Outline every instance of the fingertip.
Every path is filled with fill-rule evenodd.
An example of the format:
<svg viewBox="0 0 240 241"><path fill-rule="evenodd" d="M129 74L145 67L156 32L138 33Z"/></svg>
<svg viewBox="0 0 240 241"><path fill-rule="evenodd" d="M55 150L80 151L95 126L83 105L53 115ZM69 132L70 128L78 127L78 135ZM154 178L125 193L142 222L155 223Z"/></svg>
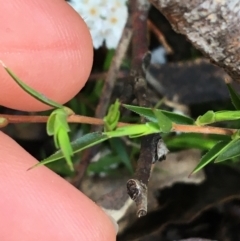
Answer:
<svg viewBox="0 0 240 241"><path fill-rule="evenodd" d="M0 220L0 240L18 241L20 237L25 240L92 240L103 241L107 240L111 241L116 239L116 234L113 226L110 220L101 209L84 195L60 177L45 167L39 167L27 172L26 169L35 164L36 160L27 153L10 138L4 134L0 132L0 142L5 144L1 146L0 165L0 190L1 194L0 205L0 210L1 216L5 218Z"/></svg>
<svg viewBox="0 0 240 241"><path fill-rule="evenodd" d="M43 1L41 0L28 1L24 0L15 0L13 1L2 1L0 11L1 18L0 25L0 59L21 79L28 85L49 98L61 103L65 103L77 94L84 85L90 73L93 59L93 52L91 36L86 25L79 15L64 1L60 0ZM26 93L13 81L1 67L0 70L0 104L10 108L27 111L41 111L49 108Z"/></svg>

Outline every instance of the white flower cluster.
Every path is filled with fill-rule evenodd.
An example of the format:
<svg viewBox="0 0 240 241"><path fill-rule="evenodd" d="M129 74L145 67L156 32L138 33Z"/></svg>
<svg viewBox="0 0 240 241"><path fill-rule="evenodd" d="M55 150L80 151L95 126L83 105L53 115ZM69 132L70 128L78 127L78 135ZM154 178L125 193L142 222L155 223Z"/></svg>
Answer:
<svg viewBox="0 0 240 241"><path fill-rule="evenodd" d="M87 25L90 31L92 37L93 43L94 48L96 49L103 45L104 41L108 49L116 48L120 39L122 32L127 20L128 14L128 10L126 4L127 0L70 0L69 3L79 14L83 18Z"/></svg>

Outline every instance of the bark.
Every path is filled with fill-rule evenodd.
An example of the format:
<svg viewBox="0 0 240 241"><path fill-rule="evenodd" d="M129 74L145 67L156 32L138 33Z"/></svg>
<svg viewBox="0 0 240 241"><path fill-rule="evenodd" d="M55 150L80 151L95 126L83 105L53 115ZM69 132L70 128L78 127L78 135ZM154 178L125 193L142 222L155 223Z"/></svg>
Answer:
<svg viewBox="0 0 240 241"><path fill-rule="evenodd" d="M240 23L240 0L149 0L169 21L176 32L186 35L186 36L195 47L201 51L216 64L221 67L235 80L240 81Z"/></svg>

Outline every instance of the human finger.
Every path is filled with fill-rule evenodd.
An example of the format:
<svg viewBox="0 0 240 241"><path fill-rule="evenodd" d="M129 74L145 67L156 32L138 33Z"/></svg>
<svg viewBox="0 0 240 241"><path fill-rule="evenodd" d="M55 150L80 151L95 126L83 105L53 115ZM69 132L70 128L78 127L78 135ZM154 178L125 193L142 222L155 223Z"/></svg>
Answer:
<svg viewBox="0 0 240 241"><path fill-rule="evenodd" d="M110 241L116 239L114 227L110 220L97 205L76 189L60 177L45 167L44 166L36 168L30 171L25 171L30 167L36 163L36 160L26 152L8 136L0 132L0 142L5 144L0 147L1 154L0 157L0 191L1 195L0 202L0 211L1 215L0 222L0 240L6 240L11 241L20 240L33 240L58 241L73 240Z"/></svg>
<svg viewBox="0 0 240 241"><path fill-rule="evenodd" d="M84 22L76 12L63 0L53 0L49 1L37 0L32 1L22 0L10 0L1 2L0 14L1 18L0 25L0 59L19 77L27 84L47 97L61 103L65 103L78 93L85 83L89 75L91 68L93 56L93 49L90 34ZM2 67L0 70L0 105L15 109L29 111L38 111L48 109L49 107L36 100L21 89L7 74Z"/></svg>

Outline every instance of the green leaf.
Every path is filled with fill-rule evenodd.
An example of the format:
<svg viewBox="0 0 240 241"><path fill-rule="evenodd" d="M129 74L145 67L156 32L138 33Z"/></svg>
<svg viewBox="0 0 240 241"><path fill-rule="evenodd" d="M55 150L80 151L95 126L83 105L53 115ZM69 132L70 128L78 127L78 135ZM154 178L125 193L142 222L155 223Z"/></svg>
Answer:
<svg viewBox="0 0 240 241"><path fill-rule="evenodd" d="M222 162L226 160L234 158L238 156L240 156L240 139L235 139L237 140L233 140L226 146L228 147L224 148L224 151L216 158L215 163Z"/></svg>
<svg viewBox="0 0 240 241"><path fill-rule="evenodd" d="M129 135L129 138L136 138L147 135L155 133L159 133L162 132L162 131L157 123L151 122L146 122L145 125L146 126L146 130L143 132L142 133Z"/></svg>
<svg viewBox="0 0 240 241"><path fill-rule="evenodd" d="M110 138L114 137L129 136L127 135L141 134L146 131L147 127L146 128L145 124L135 124L137 125L132 125L121 127L119 127L113 131L105 132L104 133Z"/></svg>
<svg viewBox="0 0 240 241"><path fill-rule="evenodd" d="M185 124L192 125L194 124L194 120L191 118L187 116L171 112L170 111L160 110L163 114L167 116L171 121L177 124Z"/></svg>
<svg viewBox="0 0 240 241"><path fill-rule="evenodd" d="M234 89L229 82L228 84L227 82L227 86L231 99L231 100L234 106L237 110L240 110L240 97L239 95Z"/></svg>
<svg viewBox="0 0 240 241"><path fill-rule="evenodd" d="M221 140L230 140L232 139L228 136L219 135L215 136L211 135L205 135L197 133L182 133L178 135L166 137L164 140L165 144L171 149L176 148L180 149L185 148L183 149L195 148L203 150L209 150Z"/></svg>
<svg viewBox="0 0 240 241"><path fill-rule="evenodd" d="M161 131L157 123L149 122L148 122L144 124L139 124L126 126L120 127L114 130L115 131L105 132L105 133L109 138L116 137L128 136L132 138L140 137L141 136L150 134L155 133L161 132Z"/></svg>
<svg viewBox="0 0 240 241"><path fill-rule="evenodd" d="M203 115L198 117L195 123L196 125L200 126L208 124L215 122L215 113L212 111L208 111Z"/></svg>
<svg viewBox="0 0 240 241"><path fill-rule="evenodd" d="M54 133L56 133L59 127L63 127L67 130L65 131L70 131L69 124L68 126L67 118L68 114L64 108L60 108L62 109L57 109L53 111L52 112L49 117L47 123L47 131L48 135L54 135Z"/></svg>
<svg viewBox="0 0 240 241"><path fill-rule="evenodd" d="M50 136L54 135L54 128L55 124L56 114L52 112L48 118L47 124L46 126L47 134Z"/></svg>
<svg viewBox="0 0 240 241"><path fill-rule="evenodd" d="M153 113L154 113L158 121L158 124L160 128L163 133L169 133L171 131L172 127L172 123L170 119L160 111L159 110L153 109Z"/></svg>
<svg viewBox="0 0 240 241"><path fill-rule="evenodd" d="M56 108L63 108L63 106L54 101L51 100L47 98L47 97L33 89L27 85L21 80L8 68L0 61L0 62L6 71L20 87L26 92L36 99L43 103Z"/></svg>
<svg viewBox="0 0 240 241"><path fill-rule="evenodd" d="M224 111L226 110L222 111L215 112L215 122L226 121L236 120L240 119L240 111L226 111L228 110Z"/></svg>
<svg viewBox="0 0 240 241"><path fill-rule="evenodd" d="M54 137L54 142L56 147L58 148L60 147L59 142L59 135L58 133L61 128L61 131L65 130L66 133L70 131L70 129L67 120L67 113L65 109L63 108L60 109L57 109L52 112L48 119L47 126L47 132L49 136L53 135Z"/></svg>
<svg viewBox="0 0 240 241"><path fill-rule="evenodd" d="M106 131L110 131L114 130L117 126L118 120L119 122L120 115L119 106L120 108L120 103L117 98L114 104L111 105L106 116L105 115L104 120L103 118L105 124L104 129Z"/></svg>
<svg viewBox="0 0 240 241"><path fill-rule="evenodd" d="M60 108L62 109L57 109L52 112L48 119L47 126L47 132L49 136L53 135L56 148L60 148L62 153L65 158L70 169L73 170L73 166L72 162L71 157L73 154L73 150L71 146L69 138L68 133L70 130L67 120L67 116L72 113L70 109L66 108Z"/></svg>
<svg viewBox="0 0 240 241"><path fill-rule="evenodd" d="M221 141L219 142L203 156L202 157L199 163L194 169L190 175L195 173L202 169L205 166L215 159L223 150L223 148L227 146L229 142L230 141Z"/></svg>
<svg viewBox="0 0 240 241"><path fill-rule="evenodd" d="M60 128L58 131L58 144L61 149L69 167L72 171L74 170L73 165L71 158L72 154L73 156L73 151L70 142L69 137L65 129L64 128Z"/></svg>
<svg viewBox="0 0 240 241"><path fill-rule="evenodd" d="M70 130L69 125L67 121L67 113L62 109L58 109L54 111L55 113L55 117L54 130L56 131L60 128L64 128L68 133Z"/></svg>
<svg viewBox="0 0 240 241"><path fill-rule="evenodd" d="M231 121L240 119L240 111L232 111L225 110L216 112L210 111L206 112L203 116L199 116L196 121L196 125L200 126L208 124L211 124L216 122L227 121Z"/></svg>
<svg viewBox="0 0 240 241"><path fill-rule="evenodd" d="M141 107L137 106L123 104L123 106L127 109L132 111L144 117L150 121L154 122L158 122L158 120L155 115L152 108ZM156 112L159 112L163 114L167 117L173 122L179 124L190 124L190 125L194 124L194 120L189 117L171 112L166 111L158 109L155 109Z"/></svg>
<svg viewBox="0 0 240 241"><path fill-rule="evenodd" d="M111 139L110 142L112 148L118 155L122 162L130 172L131 173L133 173L133 168L131 162L131 161L124 145L122 140L115 138L113 139Z"/></svg>
<svg viewBox="0 0 240 241"><path fill-rule="evenodd" d="M68 109L60 108L62 109L57 109L52 112L48 120L47 125L47 131L48 135L53 135L56 148L60 148L63 153L64 156L70 169L73 170L73 166L71 158L72 154L73 156L73 151L70 142L69 138L68 133L70 130L67 120L67 118L69 111Z"/></svg>
<svg viewBox="0 0 240 241"><path fill-rule="evenodd" d="M94 132L85 135L72 142L71 145L74 154L75 153L79 152L87 148L100 143L108 139L108 136L99 132ZM29 169L31 169L38 166L45 165L49 163L53 162L60 159L64 158L64 152L61 150L59 150L47 158L43 160L34 166Z"/></svg>

